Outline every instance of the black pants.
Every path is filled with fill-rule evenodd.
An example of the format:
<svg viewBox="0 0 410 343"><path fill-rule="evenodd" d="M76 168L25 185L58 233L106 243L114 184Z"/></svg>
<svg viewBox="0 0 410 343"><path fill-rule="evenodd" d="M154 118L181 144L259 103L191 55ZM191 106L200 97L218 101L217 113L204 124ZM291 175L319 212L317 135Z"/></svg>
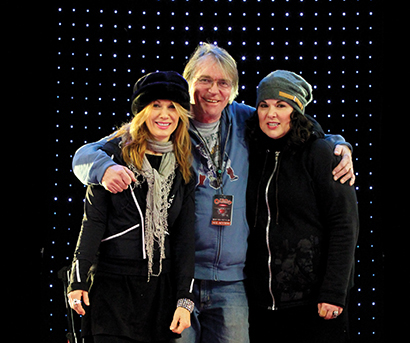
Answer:
<svg viewBox="0 0 410 343"><path fill-rule="evenodd" d="M132 340L125 337L114 336L106 335L96 335L91 337L89 336L84 338L84 343L138 343L138 341ZM159 341L157 342L151 342L154 343L167 343L170 341Z"/></svg>
<svg viewBox="0 0 410 343"><path fill-rule="evenodd" d="M271 311L251 306L249 314L250 330L250 343L272 342L301 343L344 343L349 342L348 321L348 314L346 308L336 319L326 320L318 316L317 305L313 306L304 306L281 310Z"/></svg>

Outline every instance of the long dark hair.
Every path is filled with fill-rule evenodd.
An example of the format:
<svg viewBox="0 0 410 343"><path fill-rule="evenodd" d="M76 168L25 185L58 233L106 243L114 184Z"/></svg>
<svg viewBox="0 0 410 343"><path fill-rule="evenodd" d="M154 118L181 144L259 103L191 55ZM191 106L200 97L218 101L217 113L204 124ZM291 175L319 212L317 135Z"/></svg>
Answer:
<svg viewBox="0 0 410 343"><path fill-rule="evenodd" d="M288 141L288 146L292 149L297 149L304 145L309 139L311 135L312 131L313 125L309 119L304 115L295 110L291 114L290 130L287 134L288 138L287 143Z"/></svg>
<svg viewBox="0 0 410 343"><path fill-rule="evenodd" d="M311 136L313 128L312 122L304 115L295 110L291 114L290 129L286 136L286 147L290 150L295 152L301 148L308 141ZM249 142L262 140L268 142L272 140L273 143L273 139L268 137L265 133L263 133L259 126L259 120L257 110L256 110L252 117L247 121L246 137Z"/></svg>

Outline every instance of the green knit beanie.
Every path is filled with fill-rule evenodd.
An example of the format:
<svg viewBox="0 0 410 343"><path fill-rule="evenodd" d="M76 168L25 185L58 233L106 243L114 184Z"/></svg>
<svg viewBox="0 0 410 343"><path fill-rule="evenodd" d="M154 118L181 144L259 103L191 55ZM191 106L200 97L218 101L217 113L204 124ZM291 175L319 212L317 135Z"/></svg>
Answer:
<svg viewBox="0 0 410 343"><path fill-rule="evenodd" d="M310 84L300 76L293 72L282 70L277 70L264 77L259 84L257 91L257 97L256 108L261 101L268 99L279 99L285 101L300 113L304 115L306 105L310 103L313 99L312 92L312 88Z"/></svg>

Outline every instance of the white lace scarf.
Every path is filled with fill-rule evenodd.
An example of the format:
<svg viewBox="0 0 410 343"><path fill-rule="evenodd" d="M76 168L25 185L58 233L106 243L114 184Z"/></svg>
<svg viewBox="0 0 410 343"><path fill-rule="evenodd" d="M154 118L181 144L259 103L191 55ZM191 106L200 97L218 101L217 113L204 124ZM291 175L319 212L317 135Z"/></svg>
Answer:
<svg viewBox="0 0 410 343"><path fill-rule="evenodd" d="M173 182L175 175L175 171L177 167L176 159L173 150L173 145L171 141L165 143L148 141L147 148L152 151L163 153L162 159L158 171L151 166L146 156L144 156L142 170L138 170L133 164L128 166L136 175L136 179L140 174L145 178L141 181L137 181L134 186L138 186L146 180L148 185L148 191L146 201L145 224L145 231L144 235L145 241L145 248L148 259L148 282L151 276L159 276L162 271L162 260L166 258L165 253L165 236L168 235L168 206L169 208L168 198ZM153 267L154 245L156 241L160 249L159 274L153 274Z"/></svg>

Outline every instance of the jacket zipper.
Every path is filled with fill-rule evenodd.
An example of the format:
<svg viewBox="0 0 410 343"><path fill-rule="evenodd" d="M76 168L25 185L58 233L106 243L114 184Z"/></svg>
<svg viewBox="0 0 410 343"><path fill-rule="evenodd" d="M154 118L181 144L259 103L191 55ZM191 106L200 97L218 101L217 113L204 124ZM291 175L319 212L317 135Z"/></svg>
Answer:
<svg viewBox="0 0 410 343"><path fill-rule="evenodd" d="M103 242L116 238L125 234L139 227L140 225L141 224L137 224L121 232L105 238L100 241Z"/></svg>
<svg viewBox="0 0 410 343"><path fill-rule="evenodd" d="M275 181L276 185L275 190L276 211L276 225L280 224L279 223L279 210L278 193L278 179L279 173L278 169L280 164L279 155L280 151L276 152L278 157L275 161L276 165L276 169L277 169Z"/></svg>
<svg viewBox="0 0 410 343"><path fill-rule="evenodd" d="M146 259L145 240L145 231L144 218L142 214L142 212L139 205L133 190L135 188L133 187L129 187L130 191L131 191L132 197L138 210L141 219L142 233L142 249L143 259Z"/></svg>
<svg viewBox="0 0 410 343"><path fill-rule="evenodd" d="M274 169L268 181L265 191L265 199L267 207L268 213L268 219L266 229L266 243L268 251L268 260L269 282L269 292L271 296L272 300L272 306L267 307L270 310L276 310L276 304L274 296L272 290L272 273L271 264L272 256L270 246L269 235L269 231L271 220L271 213L268 198L268 191L273 177L277 169L279 160L279 156L280 152L276 150L275 155L275 164ZM277 212L276 221L278 221L278 210ZM277 199L277 186L276 188L276 201Z"/></svg>
<svg viewBox="0 0 410 343"><path fill-rule="evenodd" d="M256 228L259 209L259 199L262 182L262 177L261 177L258 185L256 199L257 199L256 203L255 214L255 218L254 222L253 227ZM268 159L270 151L268 148L266 151L266 155L262 171L261 176L263 176L265 172L266 166Z"/></svg>

